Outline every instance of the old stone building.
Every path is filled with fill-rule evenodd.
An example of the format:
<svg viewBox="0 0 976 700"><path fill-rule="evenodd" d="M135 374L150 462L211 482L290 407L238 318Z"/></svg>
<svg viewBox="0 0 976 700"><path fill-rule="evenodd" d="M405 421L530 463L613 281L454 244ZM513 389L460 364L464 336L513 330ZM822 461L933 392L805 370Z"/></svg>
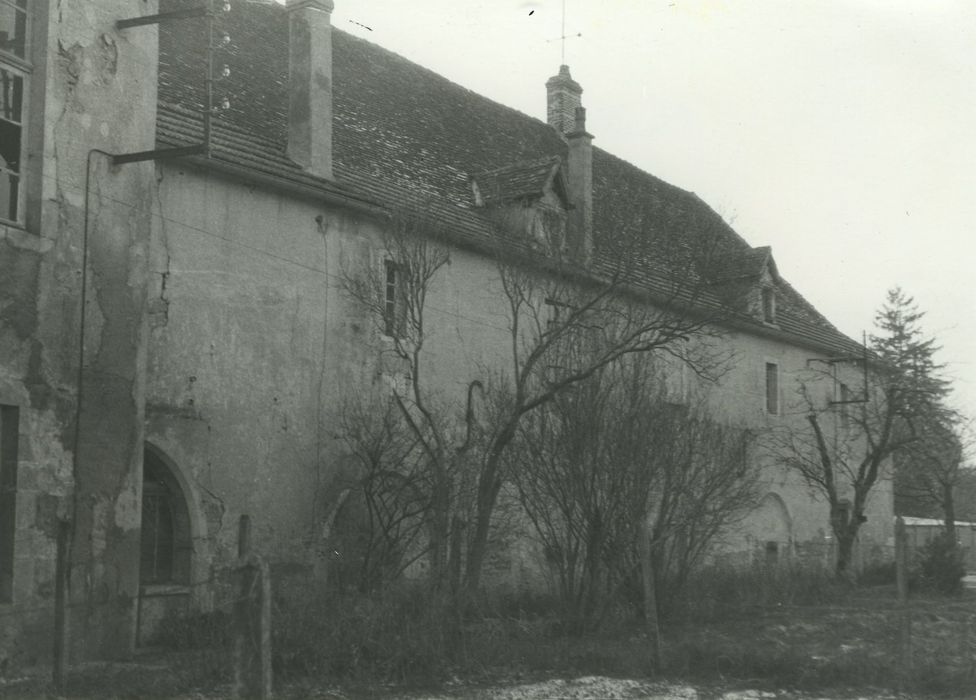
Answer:
<svg viewBox="0 0 976 700"><path fill-rule="evenodd" d="M561 244L592 276L616 269L620 236L653 239L652 232L718 237L723 261L704 276L715 289L734 289L744 301L720 328L736 363L715 388L714 410L758 431L789 420L794 380L810 363L860 351L781 278L769 248L752 248L692 193L681 190L592 145L578 86L565 65L546 84L548 111L545 121L494 103L401 57L330 27L331 0L294 1L285 6L241 3L214 18L215 35L231 38L209 51L205 21L118 27L118 21L197 4L135 0L0 0L0 157L0 618L0 658L28 664L49 654L55 594L56 539L62 522L74 523L68 550L69 622L76 654L125 656L152 623L169 610L217 606L219 573L235 558L237 516L252 515L255 547L284 575L320 575L329 562L321 555L344 453L335 436L335 409L344 392L391 375L381 338L341 291L342 272L352 263L384 266L380 240L393 212L422 210L437 226L451 257L432 289L426 322L433 331L427 361L443 393L458 397L481 370L503 365L507 339L494 254L501 245L531 268L545 255L547 231L561 231ZM796 477L762 454L767 492L728 546L787 553L829 539L828 512ZM873 495L861 547L888 542L892 498L887 482ZM516 204L527 216L521 238L499 241L492 216ZM653 301L656 253L645 249L629 286ZM208 52L213 64L213 117L205 127ZM118 156L175 148L196 150L128 158Z"/></svg>

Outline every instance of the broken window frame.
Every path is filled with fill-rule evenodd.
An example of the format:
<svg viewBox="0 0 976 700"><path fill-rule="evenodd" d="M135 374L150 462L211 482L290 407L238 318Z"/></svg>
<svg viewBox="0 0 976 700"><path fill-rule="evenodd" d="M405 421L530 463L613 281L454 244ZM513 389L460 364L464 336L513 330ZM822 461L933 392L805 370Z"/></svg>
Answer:
<svg viewBox="0 0 976 700"><path fill-rule="evenodd" d="M12 19L13 39L0 42L0 144L11 143L15 145L6 159L0 153L0 223L19 225L24 224L24 195L25 189L24 174L27 145L27 119L31 66L28 60L31 28L28 0L0 0L0 20ZM0 23L0 36L7 36L7 32L1 31L9 26L5 23Z"/></svg>

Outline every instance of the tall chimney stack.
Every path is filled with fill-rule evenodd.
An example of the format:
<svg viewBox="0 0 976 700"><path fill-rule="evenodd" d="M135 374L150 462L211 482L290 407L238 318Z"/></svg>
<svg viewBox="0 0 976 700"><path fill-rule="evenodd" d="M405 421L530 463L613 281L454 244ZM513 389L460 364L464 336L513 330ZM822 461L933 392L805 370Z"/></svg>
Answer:
<svg viewBox="0 0 976 700"><path fill-rule="evenodd" d="M332 136L333 109L332 98L332 47L331 14L334 7L333 0L287 0L286 6L289 19L289 106L287 156L313 175L333 179Z"/></svg>
<svg viewBox="0 0 976 700"><path fill-rule="evenodd" d="M547 121L567 142L566 176L570 198L575 208L570 212L567 232L571 248L579 262L590 261L593 247L592 143L593 137L586 129L586 111L581 104L582 87L571 77L568 66L561 65L558 74L547 81Z"/></svg>
<svg viewBox="0 0 976 700"><path fill-rule="evenodd" d="M552 77L546 82L547 94L547 118L549 125L554 127L559 134L567 134L575 128L576 118L576 108L581 106L582 87L571 77L568 65L561 65L558 74Z"/></svg>

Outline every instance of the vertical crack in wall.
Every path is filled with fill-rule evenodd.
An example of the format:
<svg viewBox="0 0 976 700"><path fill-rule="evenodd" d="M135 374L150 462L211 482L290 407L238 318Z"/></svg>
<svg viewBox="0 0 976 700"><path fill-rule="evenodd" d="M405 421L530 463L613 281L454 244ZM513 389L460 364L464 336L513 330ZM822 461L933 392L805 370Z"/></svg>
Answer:
<svg viewBox="0 0 976 700"><path fill-rule="evenodd" d="M159 293L149 301L149 310L150 326L154 329L168 325L170 304L168 284L170 280L172 256L170 249L166 217L164 216L161 192L164 175L162 167L158 167L156 171L155 206L156 210L153 215L157 220L160 233L159 237L164 257L163 270L153 271L160 276Z"/></svg>

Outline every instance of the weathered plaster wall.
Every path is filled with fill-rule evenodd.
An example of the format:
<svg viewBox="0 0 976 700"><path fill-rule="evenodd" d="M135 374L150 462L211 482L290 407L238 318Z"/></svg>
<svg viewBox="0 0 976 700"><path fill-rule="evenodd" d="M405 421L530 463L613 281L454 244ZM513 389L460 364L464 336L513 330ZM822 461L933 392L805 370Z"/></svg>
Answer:
<svg viewBox="0 0 976 700"><path fill-rule="evenodd" d="M368 316L339 289L343 269L354 269L365 262L383 268L378 224L358 215L274 194L197 170L164 167L153 243L147 440L165 450L191 482L212 534L204 545L220 568L233 558L237 516L247 512L253 517L256 547L274 560L316 565L315 550L323 546L324 520L343 487L343 449L335 438L337 413L344 393L361 393L394 379L399 367ZM437 275L428 302L426 375L443 401L461 404L469 381L510 366L506 307L492 262L470 252L452 249L449 263ZM723 340L738 361L713 389L712 406L741 425L761 429L798 418L765 415L765 362L780 364L783 400L787 402L797 375L817 353L770 339L730 332ZM793 540L823 539L829 515L796 476L760 453L764 468L764 492L782 500ZM768 517L763 511L728 538L728 546L742 551L765 543ZM864 534L884 542L883 513L891 511L881 489L871 502L879 516L872 515ZM524 551L512 565L513 576L524 567ZM200 571L195 579L206 579L214 571Z"/></svg>
<svg viewBox="0 0 976 700"><path fill-rule="evenodd" d="M325 271L329 240L337 223L318 224L319 208L168 165L160 169L160 194L152 247L147 440L165 452L186 481L207 526L209 536L195 541L195 551L210 553L220 565L236 557L237 517L251 515L255 547L276 561L304 562L314 528L321 455L320 396L334 396L333 377L324 373L329 351L324 333L330 283ZM208 556L197 556L192 581L207 580L217 573L209 568ZM206 587L193 591L199 605Z"/></svg>
<svg viewBox="0 0 976 700"><path fill-rule="evenodd" d="M77 455L75 451L79 332L87 157L93 147L116 154L151 149L154 143L156 32L153 28L120 32L113 27L117 19L155 12L156 3L139 0L104 0L97 3L61 3L31 3L35 60L30 78L33 98L28 122L27 227L0 230L0 265L5 266L0 280L0 402L19 404L21 429L17 502L16 583L13 603L0 609L18 627L16 649L0 644L0 654L26 664L50 653L53 606L54 538L58 519L75 514L71 575L71 631L77 655L125 656L131 649L137 588L145 334L145 265L154 179L152 163L112 168L104 155L93 156L90 195L85 360L83 399Z"/></svg>

